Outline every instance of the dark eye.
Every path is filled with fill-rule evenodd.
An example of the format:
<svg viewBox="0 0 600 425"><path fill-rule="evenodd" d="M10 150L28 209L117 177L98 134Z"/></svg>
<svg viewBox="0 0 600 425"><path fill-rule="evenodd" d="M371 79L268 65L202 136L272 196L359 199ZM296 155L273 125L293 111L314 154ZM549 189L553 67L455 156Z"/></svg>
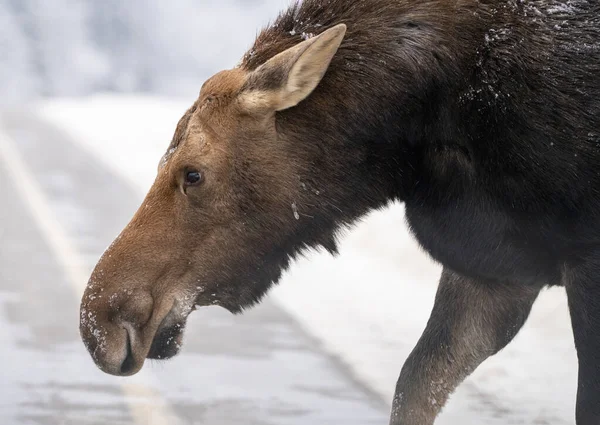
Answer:
<svg viewBox="0 0 600 425"><path fill-rule="evenodd" d="M184 181L186 186L194 186L198 185L202 182L203 178L202 174L199 171L195 170L187 170L185 173L185 179Z"/></svg>

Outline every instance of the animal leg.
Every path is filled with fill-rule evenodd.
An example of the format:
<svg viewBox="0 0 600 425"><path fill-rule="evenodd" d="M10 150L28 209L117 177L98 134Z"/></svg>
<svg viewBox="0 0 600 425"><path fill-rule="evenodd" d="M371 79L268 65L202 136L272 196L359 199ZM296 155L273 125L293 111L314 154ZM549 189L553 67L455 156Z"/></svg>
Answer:
<svg viewBox="0 0 600 425"><path fill-rule="evenodd" d="M600 425L600 271L600 254L596 254L593 258L589 259L574 270L565 274L565 285L567 290L568 300L579 366L576 411L576 425Z"/></svg>
<svg viewBox="0 0 600 425"><path fill-rule="evenodd" d="M440 281L432 313L424 332L402 369L397 385L392 408L391 425L431 425L453 391L469 375L487 358L505 347L514 337L525 322L541 288L506 282L479 280L461 276L444 268Z"/></svg>

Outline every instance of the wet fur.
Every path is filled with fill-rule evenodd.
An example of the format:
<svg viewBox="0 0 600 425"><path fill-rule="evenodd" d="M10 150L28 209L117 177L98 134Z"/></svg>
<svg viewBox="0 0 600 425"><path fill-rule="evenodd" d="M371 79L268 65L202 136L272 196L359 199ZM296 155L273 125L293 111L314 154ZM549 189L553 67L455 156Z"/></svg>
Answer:
<svg viewBox="0 0 600 425"><path fill-rule="evenodd" d="M348 34L318 90L300 106L278 114L277 122L280 133L314 166L306 170L305 179L318 178L322 183L351 180L345 187L350 193L324 186L336 195L332 202L344 212L342 220L351 221L368 209L381 206L391 199L405 201L408 219L417 238L436 259L457 271L487 278L515 278L525 282L561 283L560 269L565 262L576 262L581 253L600 240L600 211L600 4L581 2L581 8L572 13L547 13L563 4L559 2L466 1L448 2L434 1L396 2L377 0L362 2L308 0L286 12L259 36L254 48L245 58L241 67L252 70L275 54L301 41L303 36L340 22L348 23ZM332 210L332 222L339 223L340 214Z"/></svg>
<svg viewBox="0 0 600 425"><path fill-rule="evenodd" d="M310 206L299 204L306 214L320 216L308 233L296 235L303 245L330 244L335 228L393 200L404 201L409 226L420 243L445 269L432 317L422 338L403 369L395 397L392 424L430 424L456 386L485 359L509 343L525 321L542 286L567 284L580 360L580 384L577 413L578 424L599 423L600 402L592 400L600 387L599 343L588 335L600 332L600 296L596 296L600 267L585 282L566 279L565 270L575 270L594 256L600 241L600 6L598 2L518 1L318 1L308 0L288 10L259 35L254 47L245 57L240 67L251 71L277 53L326 28L341 22L348 24L348 33L324 80L312 96L296 108L277 114L277 125L282 138L309 165L299 179L327 194L327 202L314 206L320 213L314 215ZM441 380L446 383L434 392L432 384ZM438 395L437 406L429 404L433 393ZM454 280L452 295L446 287ZM438 370L437 376L422 371Z"/></svg>

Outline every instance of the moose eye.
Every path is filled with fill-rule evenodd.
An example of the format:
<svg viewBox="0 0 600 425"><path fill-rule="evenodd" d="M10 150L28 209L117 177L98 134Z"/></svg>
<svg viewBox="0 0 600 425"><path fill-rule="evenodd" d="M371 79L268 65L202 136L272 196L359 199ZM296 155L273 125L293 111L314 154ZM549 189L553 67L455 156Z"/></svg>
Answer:
<svg viewBox="0 0 600 425"><path fill-rule="evenodd" d="M201 173L199 171L195 170L187 170L185 173L185 181L184 181L186 186L194 186L199 185L202 181L203 178Z"/></svg>

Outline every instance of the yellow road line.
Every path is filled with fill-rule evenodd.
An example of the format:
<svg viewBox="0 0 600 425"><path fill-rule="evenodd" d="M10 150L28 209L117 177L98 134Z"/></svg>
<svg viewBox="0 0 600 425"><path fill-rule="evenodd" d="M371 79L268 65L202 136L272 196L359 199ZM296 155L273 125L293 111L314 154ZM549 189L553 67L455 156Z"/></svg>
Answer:
<svg viewBox="0 0 600 425"><path fill-rule="evenodd" d="M79 300L85 288L90 272L76 249L72 244L60 223L52 212L50 205L40 186L31 176L25 163L16 149L15 144L7 134L0 129L0 159L22 198L29 208L34 220L45 239L49 244L57 261L64 271ZM150 387L145 385L121 382L121 387L131 414L137 425L172 425L180 422L160 394ZM90 358L90 367L94 367L92 363Z"/></svg>

